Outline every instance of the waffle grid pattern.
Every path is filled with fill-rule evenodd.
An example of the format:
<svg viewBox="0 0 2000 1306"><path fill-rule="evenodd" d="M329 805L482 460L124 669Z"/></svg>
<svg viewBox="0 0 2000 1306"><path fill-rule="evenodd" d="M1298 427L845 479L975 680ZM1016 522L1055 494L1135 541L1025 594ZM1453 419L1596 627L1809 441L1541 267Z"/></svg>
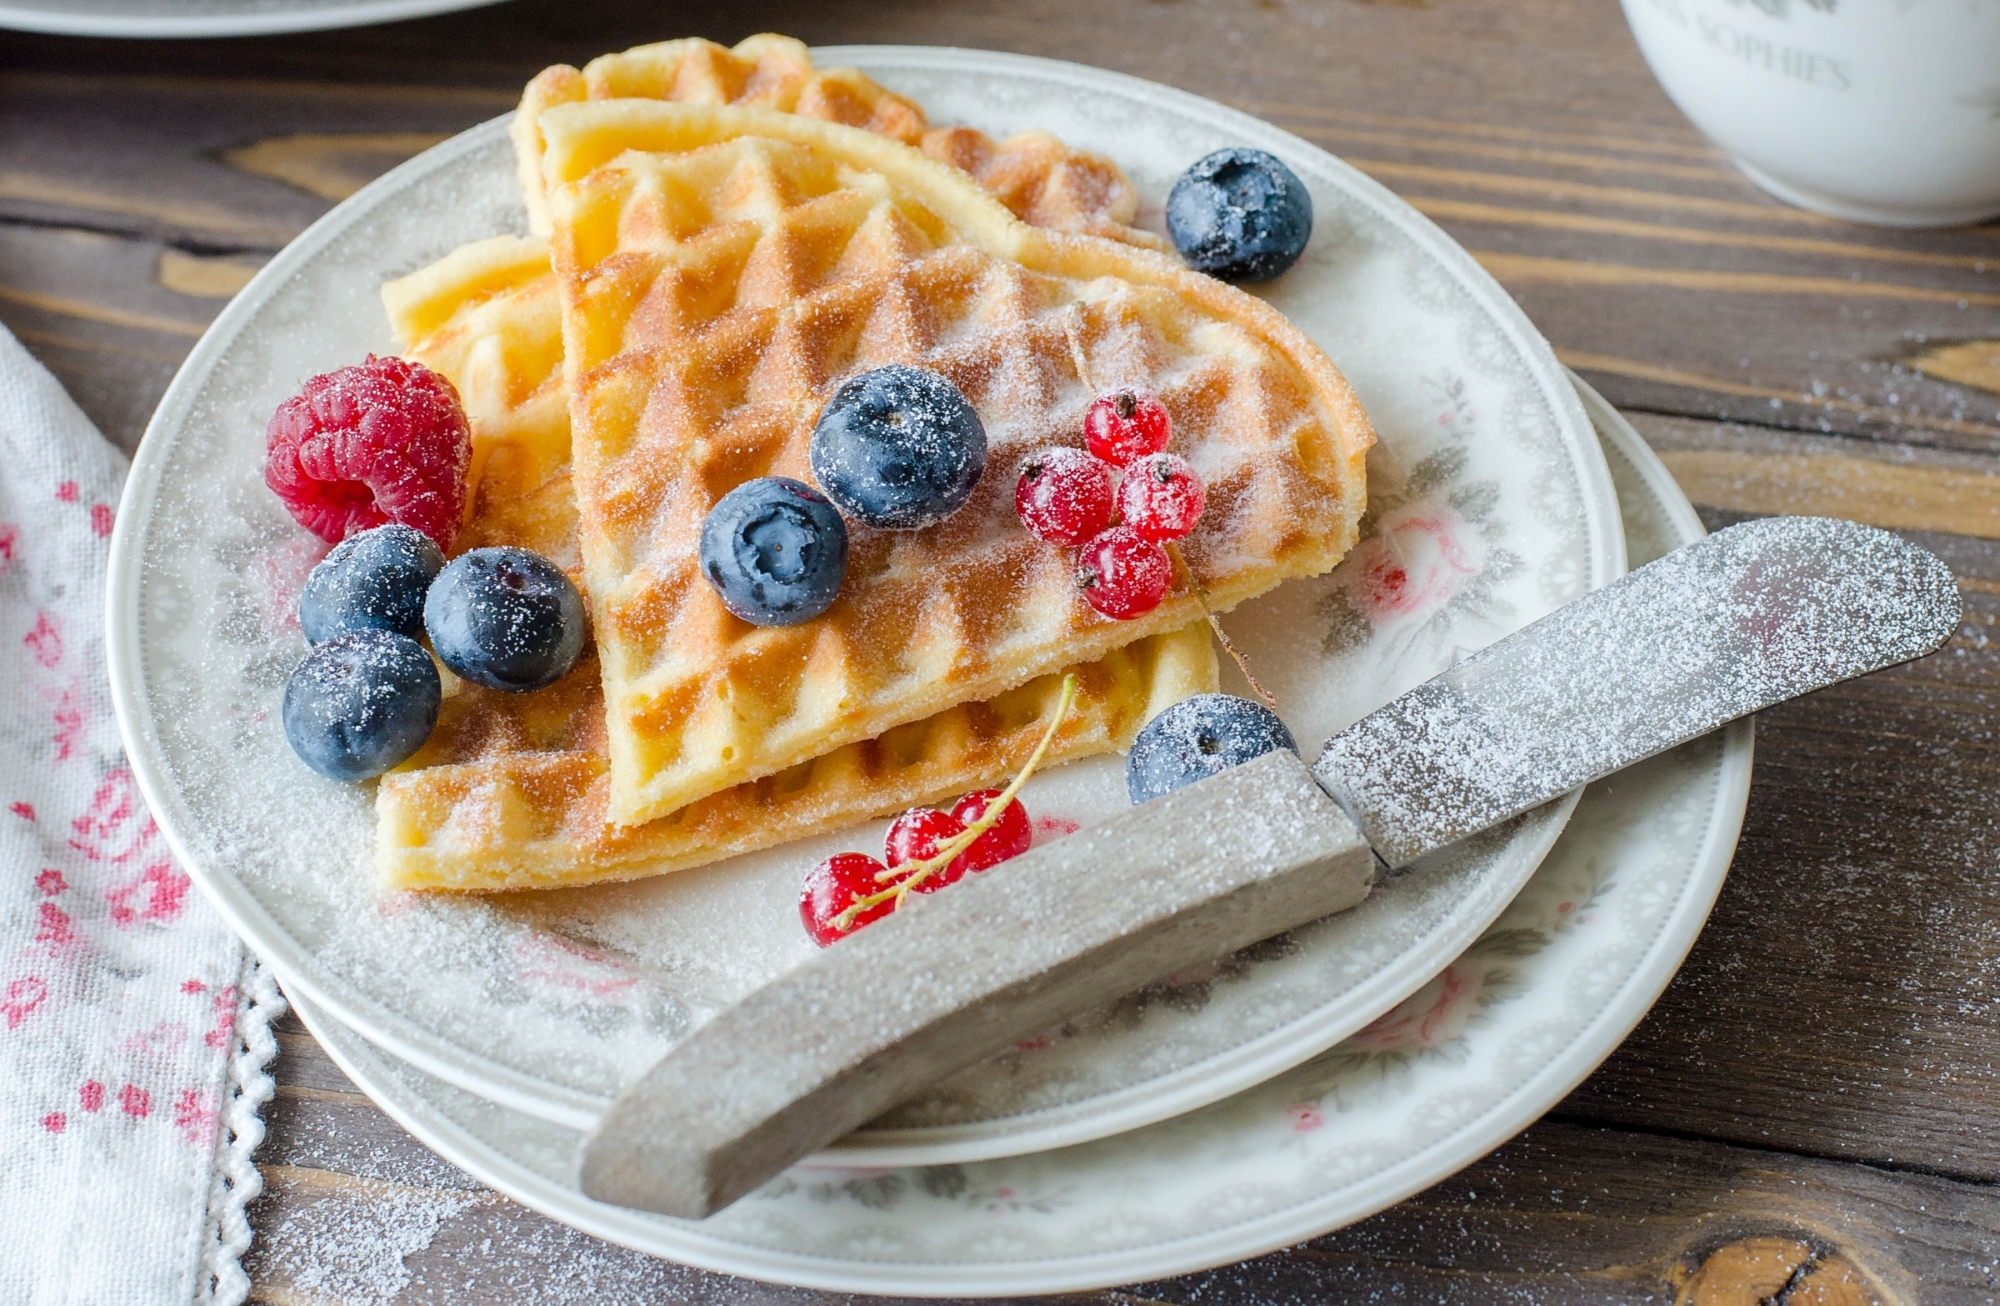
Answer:
<svg viewBox="0 0 2000 1306"><path fill-rule="evenodd" d="M1108 158L1070 148L1046 132L1023 132L1000 142L970 127L931 127L922 108L851 68L816 69L805 46L792 38L762 33L729 48L698 38L658 43L596 58L580 70L563 64L546 69L529 84L514 123L517 164L534 231L547 236L551 229L542 165L541 113L556 105L606 99L655 99L697 104L757 106L857 127L889 137L967 172L1023 221L1054 230L1085 232L1159 250L1171 248L1161 236L1133 227L1138 195L1121 169Z"/></svg>
<svg viewBox="0 0 2000 1306"><path fill-rule="evenodd" d="M682 869L828 832L1001 782L1026 760L1050 722L1060 694L1061 675L1044 677L986 702L965 704L698 801L640 826L618 826L607 821L610 782L606 757L596 748L532 748L481 755L481 750L534 742L529 729L496 740L488 704L466 704L446 713L443 754L469 746L474 760L385 777L378 798L378 868L387 886L400 889L482 891L571 886L630 879ZM1205 625L1145 639L1077 669L1080 696L1051 748L1052 762L1124 749L1151 715L1183 697L1215 689L1216 662ZM603 719L595 693L567 719L557 707L549 722L588 734L587 718Z"/></svg>
<svg viewBox="0 0 2000 1306"><path fill-rule="evenodd" d="M1202 616L1185 587L1140 621L1098 617L1076 594L1069 553L1033 542L1013 520L1011 470L1032 449L1077 441L1083 411L1096 393L1122 385L1153 390L1174 414L1175 445L1208 483L1210 511L1183 547L1191 568L1221 610L1294 577L1328 571L1353 543L1362 500L1361 460L1373 434L1345 382L1310 342L1261 302L1129 245L1026 227L964 175L877 135L767 110L630 101L562 105L541 115L563 306L585 569L608 695L612 820L634 824L968 700L982 699ZM823 399L847 375L890 362L931 368L951 378L979 410L989 435L989 471L968 505L940 528L901 534L853 527L847 583L827 615L800 627L758 629L728 614L698 573L698 527L713 503L742 480L769 473L809 479L806 446Z"/></svg>
<svg viewBox="0 0 2000 1306"><path fill-rule="evenodd" d="M1052 712L1060 677L1035 682L989 703L967 704L749 785L727 790L669 817L637 827L609 826L603 699L594 655L556 686L526 696L455 683L429 745L378 787L377 871L385 889L491 891L572 886L661 874L800 839L996 782L1026 759ZM473 494L460 548L511 543L543 552L578 574L576 504L569 477L570 431L563 389L559 309L545 241L499 236L462 247L437 263L384 287L385 306L408 356L444 374L460 389L474 433ZM1081 697L1051 751L1057 762L1126 747L1143 722L1167 704L1216 687L1216 660L1203 626L1138 643L1099 663L1078 667Z"/></svg>

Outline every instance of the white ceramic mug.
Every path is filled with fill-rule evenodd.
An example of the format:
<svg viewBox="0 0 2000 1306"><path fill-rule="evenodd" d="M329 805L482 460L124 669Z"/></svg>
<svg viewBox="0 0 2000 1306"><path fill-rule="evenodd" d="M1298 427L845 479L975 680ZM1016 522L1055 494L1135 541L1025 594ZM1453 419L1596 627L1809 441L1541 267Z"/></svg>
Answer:
<svg viewBox="0 0 2000 1306"><path fill-rule="evenodd" d="M1622 0L1630 26L1649 65L1673 101L1761 187L1792 204L1856 221L1893 226L1947 226L2000 217L2000 0Z"/></svg>

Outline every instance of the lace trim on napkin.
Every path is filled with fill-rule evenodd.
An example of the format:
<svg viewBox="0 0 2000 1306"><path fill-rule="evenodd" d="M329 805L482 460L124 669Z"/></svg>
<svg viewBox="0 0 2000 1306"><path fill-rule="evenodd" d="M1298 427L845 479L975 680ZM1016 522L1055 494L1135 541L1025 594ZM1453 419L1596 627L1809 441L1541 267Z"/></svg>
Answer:
<svg viewBox="0 0 2000 1306"><path fill-rule="evenodd" d="M265 1134L261 1108L275 1093L275 1083L267 1068L277 1050L270 1024L289 1009L272 973L247 951L238 991L242 997L235 1024L235 1041L229 1061L201 1258L201 1269L195 1301L198 1306L241 1306L252 1286L239 1261L253 1240L245 1209L262 1191L262 1177L252 1159Z"/></svg>

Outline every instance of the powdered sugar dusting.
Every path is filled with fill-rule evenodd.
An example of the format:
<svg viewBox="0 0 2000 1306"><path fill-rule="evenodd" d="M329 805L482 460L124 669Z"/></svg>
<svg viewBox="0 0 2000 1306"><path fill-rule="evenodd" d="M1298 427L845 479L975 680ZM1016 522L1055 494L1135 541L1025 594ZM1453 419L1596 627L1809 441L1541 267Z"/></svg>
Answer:
<svg viewBox="0 0 2000 1306"><path fill-rule="evenodd" d="M418 180L281 256L278 277L223 318L164 406L126 516L145 556L139 636L142 755L159 793L159 814L206 890L226 900L268 957L390 1045L421 1050L457 1082L513 1088L557 1118L586 1115L663 1053L691 1022L813 954L795 909L799 876L819 857L879 842L880 824L633 886L463 901L382 896L371 879L372 790L319 780L289 754L273 708L304 647L259 568L303 537L260 482L262 432L274 406L306 377L395 347L376 292L381 282L523 221L503 125L444 148ZM1327 349L1358 388L1384 442L1370 462L1370 497L1408 479L1410 496L1450 496L1473 530L1491 530L1486 570L1444 609L1367 626L1352 644L1328 634L1344 575L1290 583L1225 618L1308 751L1320 739L1509 629L1617 573L1587 515L1596 484L1575 451L1590 440L1553 360L1523 347L1504 295L1461 276L1431 227L1396 215L1313 160L1293 160L1327 218L1300 268L1263 292ZM1150 1101L1238 1065L1245 1047L1389 1000L1400 965L1468 938L1506 898L1562 822L1560 810L1510 839L1455 850L1365 905L1211 977L1108 1007L1041 1049L969 1072L912 1112L999 1136L1035 1112L1093 1116L1106 1103ZM1010 131L1038 125L1113 152L1157 201L1184 164L1241 130L1112 91L988 74L919 73L896 63L893 74L940 116ZM1087 826L1127 807L1118 758L1095 758L1038 775L1023 797L1033 815ZM1108 332L1090 343L1089 367L1100 386L1145 366L1141 336ZM1048 435L990 420L994 465L1011 469ZM1091 396L1057 360L1055 407L1074 423ZM1028 394L1035 378L1011 372L993 382Z"/></svg>
<svg viewBox="0 0 2000 1306"><path fill-rule="evenodd" d="M1825 518L1774 518L1739 525L1672 553L1471 658L1332 739L1315 770L1390 865L1399 865L1597 778L1786 698L1931 652L1950 636L1961 614L1952 574L1935 557L1881 530Z"/></svg>
<svg viewBox="0 0 2000 1306"><path fill-rule="evenodd" d="M290 1210L263 1234L267 1252L262 1272L286 1278L297 1290L355 1306L375 1306L392 1302L413 1279L405 1258L428 1249L445 1223L469 1209L480 1198L474 1193L412 1187L379 1181L347 1179L334 1188Z"/></svg>

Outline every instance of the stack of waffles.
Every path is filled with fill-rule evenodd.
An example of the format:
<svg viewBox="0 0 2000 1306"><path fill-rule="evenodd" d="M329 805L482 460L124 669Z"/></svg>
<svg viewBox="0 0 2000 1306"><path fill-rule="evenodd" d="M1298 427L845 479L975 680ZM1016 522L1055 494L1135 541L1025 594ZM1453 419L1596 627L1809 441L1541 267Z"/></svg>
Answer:
<svg viewBox="0 0 2000 1306"><path fill-rule="evenodd" d="M1161 707L1215 686L1216 666L1199 598L1187 583L1137 622L1101 618L1077 594L1068 553L1030 539L1012 516L1013 469L1035 448L1079 442L1082 412L1097 393L1126 386L1158 393L1174 417L1175 445L1207 482L1210 508L1183 547L1189 572L1218 610L1335 564L1355 540L1370 429L1350 389L1315 347L1262 302L1187 271L1133 225L1136 196L1117 166L1035 133L998 143L967 129L930 128L921 109L851 70L816 70L798 43L765 35L734 48L677 41L542 74L529 87L513 132L535 237L480 241L383 290L405 350L458 385L474 431L473 491L458 548L516 544L557 559L588 596L596 651L555 687L523 696L455 685L430 744L379 788L378 869L389 888L483 890L574 885L660 873L770 846L990 785L1020 765L1050 723L1066 672L1080 685L1051 753L1065 759L1123 748ZM711 505L743 480L774 474L810 480L805 448L824 399L849 375L895 362L947 375L977 407L990 439L988 471L969 504L938 528L891 534L852 524L850 565L840 598L824 616L794 628L755 628L728 614L697 570L698 532Z"/></svg>

